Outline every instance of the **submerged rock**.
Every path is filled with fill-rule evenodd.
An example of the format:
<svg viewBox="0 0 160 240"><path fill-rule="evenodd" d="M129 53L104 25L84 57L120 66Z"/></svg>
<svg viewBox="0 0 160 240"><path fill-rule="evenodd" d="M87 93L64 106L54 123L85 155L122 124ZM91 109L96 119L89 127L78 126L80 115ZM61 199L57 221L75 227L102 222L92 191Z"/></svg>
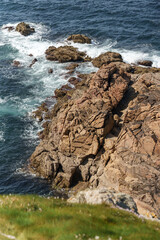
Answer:
<svg viewBox="0 0 160 240"><path fill-rule="evenodd" d="M14 60L12 64L12 65L16 67L20 67L21 65L20 61Z"/></svg>
<svg viewBox="0 0 160 240"><path fill-rule="evenodd" d="M35 29L30 27L29 24L27 24L23 22L19 23L16 27L16 31L20 32L22 35L27 36L35 32Z"/></svg>
<svg viewBox="0 0 160 240"><path fill-rule="evenodd" d="M49 74L53 73L53 69L51 67L49 70L48 68L48 73L51 73Z"/></svg>
<svg viewBox="0 0 160 240"><path fill-rule="evenodd" d="M28 66L31 68L38 60L36 58L34 59L33 59L32 63Z"/></svg>
<svg viewBox="0 0 160 240"><path fill-rule="evenodd" d="M53 46L52 46L48 48L45 53L46 53L46 59L52 61L58 61L62 63L65 62L69 62L84 61L86 54L83 52L78 51L77 48L75 48L71 46L62 46L57 48Z"/></svg>
<svg viewBox="0 0 160 240"><path fill-rule="evenodd" d="M88 37L82 34L73 34L75 35L71 35L66 39L69 41L73 41L75 43L80 43L84 44L85 43L90 44L91 43L91 39Z"/></svg>
<svg viewBox="0 0 160 240"><path fill-rule="evenodd" d="M12 26L7 26L2 29L8 29L9 32L14 30L14 27Z"/></svg>
<svg viewBox="0 0 160 240"><path fill-rule="evenodd" d="M96 67L100 68L103 64L108 64L112 62L121 62L123 61L122 57L119 53L113 52L107 52L103 54L101 54L101 55L97 57L92 60L92 64Z"/></svg>

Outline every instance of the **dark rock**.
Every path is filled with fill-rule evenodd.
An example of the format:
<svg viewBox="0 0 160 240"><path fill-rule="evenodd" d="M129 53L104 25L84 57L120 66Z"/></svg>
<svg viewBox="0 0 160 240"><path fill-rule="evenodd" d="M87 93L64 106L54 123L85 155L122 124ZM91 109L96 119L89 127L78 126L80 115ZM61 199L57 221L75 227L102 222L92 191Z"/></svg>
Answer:
<svg viewBox="0 0 160 240"><path fill-rule="evenodd" d="M144 60L142 61L138 61L138 64L141 65L151 67L153 63L153 62L148 60Z"/></svg>
<svg viewBox="0 0 160 240"><path fill-rule="evenodd" d="M9 32L14 30L14 27L12 26L7 26L2 29L8 29Z"/></svg>
<svg viewBox="0 0 160 240"><path fill-rule="evenodd" d="M86 55L84 52L80 52L75 48L71 46L65 46L56 48L53 46L52 46L48 48L45 53L46 53L46 59L52 61L58 61L62 63L63 62L69 62L84 61L84 59Z"/></svg>
<svg viewBox="0 0 160 240"><path fill-rule="evenodd" d="M33 54L29 54L28 56L33 57Z"/></svg>
<svg viewBox="0 0 160 240"><path fill-rule="evenodd" d="M49 70L48 68L48 73L51 73L49 74L53 73L53 69L51 67Z"/></svg>
<svg viewBox="0 0 160 240"><path fill-rule="evenodd" d="M27 24L23 22L19 23L16 27L16 31L20 32L22 35L27 36L35 32L35 29L30 27L29 24Z"/></svg>
<svg viewBox="0 0 160 240"><path fill-rule="evenodd" d="M108 64L112 62L121 62L123 61L122 57L119 53L113 52L107 52L103 54L102 54L99 56L93 59L92 64L96 67L100 68L103 64Z"/></svg>
<svg viewBox="0 0 160 240"><path fill-rule="evenodd" d="M32 63L28 66L31 68L38 60L36 58L34 59L33 59Z"/></svg>
<svg viewBox="0 0 160 240"><path fill-rule="evenodd" d="M88 37L82 34L74 34L76 35L72 35L67 38L68 41L73 41L75 43L83 43L84 44L85 43L90 44L91 43L91 39Z"/></svg>

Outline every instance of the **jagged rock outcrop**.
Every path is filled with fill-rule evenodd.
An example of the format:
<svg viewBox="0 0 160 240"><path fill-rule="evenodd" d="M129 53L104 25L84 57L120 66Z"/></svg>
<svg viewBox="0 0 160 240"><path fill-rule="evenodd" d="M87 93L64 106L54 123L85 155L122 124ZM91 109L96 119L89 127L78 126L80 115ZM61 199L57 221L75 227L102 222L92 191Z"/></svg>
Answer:
<svg viewBox="0 0 160 240"><path fill-rule="evenodd" d="M96 67L100 68L103 64L108 64L112 62L121 62L123 61L122 57L119 53L113 52L107 52L105 53L100 55L92 60L92 64Z"/></svg>
<svg viewBox="0 0 160 240"><path fill-rule="evenodd" d="M118 191L125 192L132 195L138 202L138 206L148 208L148 211L154 211L158 216L160 207L160 185L159 181L160 177L160 73L146 73L146 74L139 76L137 81L131 86L137 93L137 97L132 100L129 104L123 115L123 123L122 128L117 138L108 138L106 141L109 146L105 148L105 154L104 158L108 161L103 174L98 179L100 185L107 187L112 187Z"/></svg>
<svg viewBox="0 0 160 240"><path fill-rule="evenodd" d="M20 32L22 35L27 36L35 32L35 29L30 27L29 24L27 24L23 22L19 23L16 27L16 31Z"/></svg>
<svg viewBox="0 0 160 240"><path fill-rule="evenodd" d="M127 194L119 192L118 194L114 189L101 188L99 189L87 189L83 191L78 192L76 195L71 196L68 200L68 202L73 203L78 203L97 204L110 204L116 207L120 207L125 209L128 210L138 213L137 207L132 197Z"/></svg>
<svg viewBox="0 0 160 240"><path fill-rule="evenodd" d="M145 68L137 66L132 66L117 60L116 62L108 64L102 64L97 73L88 75L82 74L78 75L78 78L73 78L69 81L75 83L75 89L71 88L67 85L56 91L57 102L48 117L49 121L45 125L44 131L41 134L42 140L30 159L30 167L32 171L42 176L51 180L53 184L62 187L78 186L77 189L81 188L81 184L85 186L112 188L117 192L122 192L131 195L134 199L140 213L150 212L150 216L156 216L160 217L160 185L159 181L160 177L160 75L160 69L156 68ZM81 76L84 80L79 80Z"/></svg>
<svg viewBox="0 0 160 240"><path fill-rule="evenodd" d="M63 187L68 187L81 181L88 181L96 169L93 161L103 145L105 137L112 129L114 125L114 122L112 110L117 107L118 103L121 101L130 81L130 75L114 65L113 63L109 65L103 65L97 73L92 75L88 80L85 87L77 88L72 94L69 99L61 104L61 107L55 112L56 104L53 110L54 114L48 127L47 132L43 139L30 158L30 165L31 169L43 177L50 178L54 184Z"/></svg>
<svg viewBox="0 0 160 240"><path fill-rule="evenodd" d="M74 35L70 35L67 39L69 41L73 41L75 43L80 43L84 44L85 43L90 44L91 43L91 39L88 37L82 34L72 34Z"/></svg>
<svg viewBox="0 0 160 240"><path fill-rule="evenodd" d="M84 61L86 56L87 55L83 52L78 51L77 48L75 48L71 46L62 46L57 48L53 46L51 46L46 50L45 55L46 53L46 59L52 61L58 61L62 63L65 62L69 62Z"/></svg>

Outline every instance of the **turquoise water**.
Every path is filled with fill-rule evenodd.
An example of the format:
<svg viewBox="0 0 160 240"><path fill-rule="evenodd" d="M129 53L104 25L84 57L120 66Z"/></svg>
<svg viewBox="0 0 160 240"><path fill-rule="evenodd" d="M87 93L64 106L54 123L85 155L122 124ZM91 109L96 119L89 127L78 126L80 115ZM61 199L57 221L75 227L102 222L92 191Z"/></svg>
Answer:
<svg viewBox="0 0 160 240"><path fill-rule="evenodd" d="M68 35L76 33L82 33L91 37L92 41L91 45L72 44L82 51L86 51L89 56L95 57L106 51L117 51L122 54L123 60L129 63L134 63L139 60L148 59L153 61L153 66L160 67L160 32L159 28L160 24L160 4L158 1L140 0L134 1L128 0L124 1L102 0L98 1L70 0L66 1L46 0L35 0L31 1L23 0L1 0L0 9L0 193L30 193L47 194L51 191L50 187L44 179L40 179L22 171L22 169L38 143L37 132L40 131L40 125L30 117L32 111L36 109L38 105L48 97L53 95L56 88L67 82L65 75L65 64L60 64L46 61L44 52L50 45L59 46L68 44L66 40ZM3 27L12 25L15 26L21 21L25 21L35 28L36 32L32 36L25 37L14 31L9 32ZM81 65L79 71L83 72L90 72L95 70L91 63ZM21 68L15 68L12 64L13 60L17 60L21 62ZM38 62L31 68L28 67L34 58L38 58ZM49 75L47 70L52 67L53 69L53 74ZM27 55L33 54L33 58Z"/></svg>

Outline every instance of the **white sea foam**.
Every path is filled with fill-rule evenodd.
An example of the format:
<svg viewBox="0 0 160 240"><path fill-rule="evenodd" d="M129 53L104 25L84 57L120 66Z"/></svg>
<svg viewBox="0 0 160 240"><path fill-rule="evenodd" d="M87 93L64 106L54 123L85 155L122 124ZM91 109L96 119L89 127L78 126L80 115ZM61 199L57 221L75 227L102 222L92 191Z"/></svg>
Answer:
<svg viewBox="0 0 160 240"><path fill-rule="evenodd" d="M5 99L0 98L0 104L4 104L6 102L6 98L3 98Z"/></svg>
<svg viewBox="0 0 160 240"><path fill-rule="evenodd" d="M4 132L2 131L0 131L0 142L5 141L4 136Z"/></svg>

